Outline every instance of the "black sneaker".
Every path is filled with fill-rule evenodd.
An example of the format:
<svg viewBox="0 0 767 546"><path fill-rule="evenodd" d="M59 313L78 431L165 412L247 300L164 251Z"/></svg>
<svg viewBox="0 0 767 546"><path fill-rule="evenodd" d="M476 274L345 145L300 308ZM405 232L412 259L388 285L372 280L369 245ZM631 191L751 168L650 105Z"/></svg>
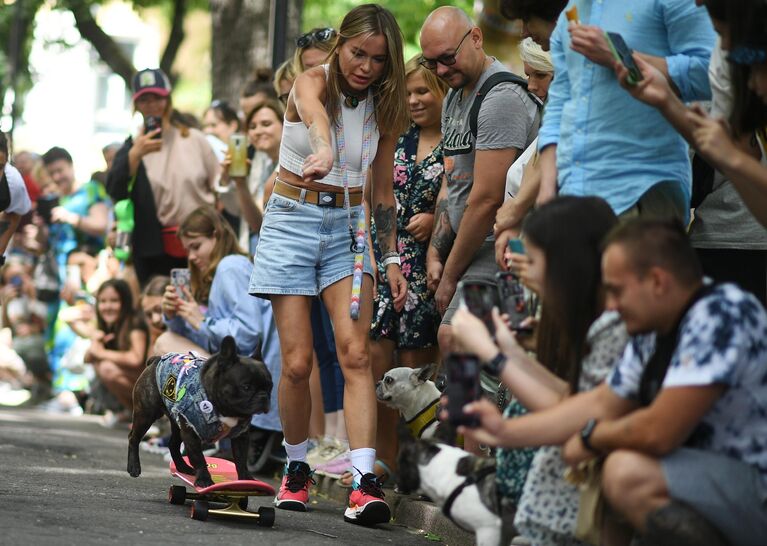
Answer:
<svg viewBox="0 0 767 546"><path fill-rule="evenodd" d="M247 466L249 471L254 474L260 472L267 463L276 443L281 440L281 433L266 430L255 427L251 427L249 431L249 442L247 462Z"/></svg>

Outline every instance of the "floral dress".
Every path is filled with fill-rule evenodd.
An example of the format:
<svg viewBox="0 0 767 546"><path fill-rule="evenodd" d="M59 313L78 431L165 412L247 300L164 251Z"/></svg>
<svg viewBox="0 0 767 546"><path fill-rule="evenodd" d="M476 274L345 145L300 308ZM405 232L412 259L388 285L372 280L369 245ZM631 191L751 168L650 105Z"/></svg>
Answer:
<svg viewBox="0 0 767 546"><path fill-rule="evenodd" d="M382 262L382 253L377 243L375 222L371 222L371 235L373 239L379 278L370 335L375 340L383 338L395 341L398 348L411 349L430 347L437 344L437 331L440 319L433 296L427 291L426 257L429 241L419 242L405 229L414 215L420 213L433 213L444 172L442 142L420 162L416 163L420 128L414 124L398 140L395 151L394 166L394 193L397 204L397 248L401 261L401 270L408 284L408 294L404 308L400 313L395 312L390 289L383 276L385 269Z"/></svg>
<svg viewBox="0 0 767 546"><path fill-rule="evenodd" d="M574 538L579 504L579 492L577 487L564 480L563 476L567 467L562 458L560 446L543 446L536 452L526 480L515 518L514 524L522 536L528 539L536 546L558 546L583 544ZM587 336L587 343L591 348L590 352L583 358L579 383L579 392L591 391L604 381L611 369L620 359L628 342L628 336L624 324L616 312L606 311L590 326Z"/></svg>

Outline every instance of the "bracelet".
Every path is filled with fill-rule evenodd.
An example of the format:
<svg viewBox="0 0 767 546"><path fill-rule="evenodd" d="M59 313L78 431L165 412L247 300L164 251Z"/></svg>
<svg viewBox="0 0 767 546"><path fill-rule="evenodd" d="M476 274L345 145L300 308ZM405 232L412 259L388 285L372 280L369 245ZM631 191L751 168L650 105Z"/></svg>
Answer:
<svg viewBox="0 0 767 546"><path fill-rule="evenodd" d="M500 377L501 374L507 362L507 358L502 352L498 352L498 353L494 358L487 362L483 363L483 370L489 374L495 377Z"/></svg>
<svg viewBox="0 0 767 546"><path fill-rule="evenodd" d="M397 255L393 255L395 256L391 256L384 258L382 262L384 267L387 267L388 265L395 264L399 266L401 266L401 261L399 256Z"/></svg>
<svg viewBox="0 0 767 546"><path fill-rule="evenodd" d="M398 252L394 251L390 251L383 254L382 259L383 262L389 258L395 257L399 257L399 256Z"/></svg>
<svg viewBox="0 0 767 546"><path fill-rule="evenodd" d="M599 451L594 448L591 443L591 437L594 430L598 422L596 419L590 419L583 428L580 433L581 441L584 447L589 451L596 454L599 454Z"/></svg>

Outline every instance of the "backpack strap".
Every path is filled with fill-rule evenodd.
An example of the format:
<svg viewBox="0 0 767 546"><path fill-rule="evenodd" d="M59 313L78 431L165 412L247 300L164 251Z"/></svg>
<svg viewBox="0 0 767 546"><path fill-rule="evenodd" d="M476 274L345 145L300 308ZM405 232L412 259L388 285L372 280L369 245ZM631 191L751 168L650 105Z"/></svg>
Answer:
<svg viewBox="0 0 767 546"><path fill-rule="evenodd" d="M478 116L483 101L487 94L497 85L501 83L514 83L522 87L541 112L543 105L540 99L528 90L527 80L511 72L502 71L491 75L483 84L477 92L474 100L472 104L469 116L470 128L472 134L476 140L478 128ZM448 106L452 100L453 96L461 90L453 90L448 100Z"/></svg>

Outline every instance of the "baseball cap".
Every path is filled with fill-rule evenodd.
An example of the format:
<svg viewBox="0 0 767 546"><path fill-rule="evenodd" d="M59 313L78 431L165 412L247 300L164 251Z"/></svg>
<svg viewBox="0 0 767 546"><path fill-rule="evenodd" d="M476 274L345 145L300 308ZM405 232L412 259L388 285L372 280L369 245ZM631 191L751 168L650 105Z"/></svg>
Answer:
<svg viewBox="0 0 767 546"><path fill-rule="evenodd" d="M144 69L137 72L133 78L133 88L134 92L132 98L134 101L139 97L147 93L153 93L161 96L166 97L170 94L171 88L170 82L167 76L160 68L155 69Z"/></svg>

